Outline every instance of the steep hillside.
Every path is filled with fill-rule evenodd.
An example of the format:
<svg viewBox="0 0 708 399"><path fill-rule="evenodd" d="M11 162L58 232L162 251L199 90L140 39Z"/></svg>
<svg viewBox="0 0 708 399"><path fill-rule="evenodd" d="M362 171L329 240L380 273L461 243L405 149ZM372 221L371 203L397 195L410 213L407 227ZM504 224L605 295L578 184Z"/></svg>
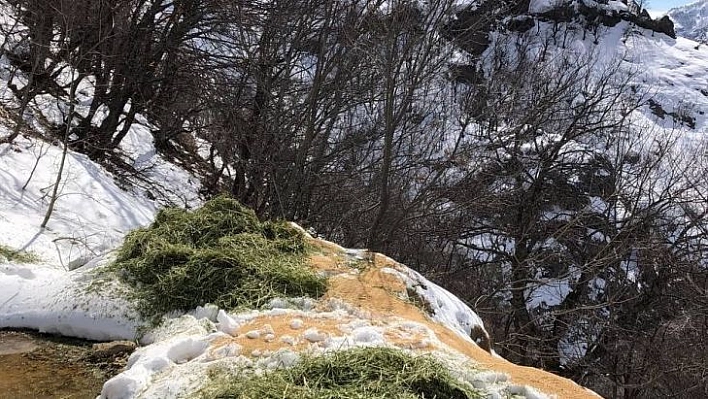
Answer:
<svg viewBox="0 0 708 399"><path fill-rule="evenodd" d="M654 20L635 1L597 0L498 0L229 2L211 0L0 1L0 254L13 265L4 270L15 291L0 294L7 324L109 339L130 336L145 320L156 320L166 311L188 314L189 339L141 350L118 384L142 392L169 392L172 381L160 379L160 371L210 373L199 366L221 356L271 366L283 344L326 352L345 339L395 348L413 345L417 330L372 320L363 314L391 316L373 303L358 301L346 292L365 297L356 281L384 286L405 304L416 304L423 314L404 313L412 308L380 298L408 321L436 320L435 300L427 301L404 284L437 287L380 255L379 252L410 266L460 298L441 300L463 316L446 315L441 326L475 337L471 303L494 339L496 353L518 364L544 369L573 379L607 397L668 398L678 392L707 395L708 337L705 333L708 269L708 158L706 158L708 48L677 34L669 17ZM331 357L302 362L302 366L272 374L286 386L313 380L306 370L329 368ZM295 221L317 236L365 251L323 250L324 242L308 238L307 245L285 224L261 222L270 219ZM426 377L431 366L387 351L341 355L358 364L383 359L417 365ZM113 251L130 230L113 270L116 280L95 280L92 273L111 263ZM227 201L196 210L207 199L227 194L254 210L247 211ZM289 331L290 312L317 330ZM456 383L483 384L454 373L453 383L442 388L465 393ZM37 302L30 286L59 298L50 302ZM440 324L425 324L421 334L433 334L442 341ZM438 345L466 353L455 340ZM489 389L507 393L516 390L512 383ZM322 310L329 315L321 321L307 312ZM253 379L247 389L262 389L262 380ZM282 297L312 297L308 300L272 301ZM19 262L46 262L36 270ZM451 382L450 374L435 375L436 381ZM216 338L234 344L214 348ZM376 386L367 373L361 385ZM337 309L335 296L350 301ZM461 360L446 349L435 353ZM323 288L324 276L336 284ZM376 387L391 392L402 386ZM277 327L259 316L277 319Z"/></svg>
<svg viewBox="0 0 708 399"><path fill-rule="evenodd" d="M691 133L702 131L705 127L705 114L708 110L708 97L704 88L706 81L703 76L708 63L708 53L693 40L683 37L673 38L660 31L653 30L657 26L645 27L635 23L632 18L626 18L626 9L621 7L611 8L611 4L597 14L589 8L572 14L564 8L538 8L534 14L537 19L536 46L540 46L556 30L560 30L563 37L563 45L586 56L593 56L598 71L617 65L630 79L630 84L638 97L645 98L640 110L644 113L651 130L675 131L687 138L699 136ZM573 21L565 21L563 15L574 15ZM590 29L600 23L601 28L592 34ZM527 35L528 31L516 36Z"/></svg>
<svg viewBox="0 0 708 399"><path fill-rule="evenodd" d="M676 29L676 33L680 36L693 40L700 43L704 43L708 38L708 2L703 1L697 1L687 5L669 10L667 14L675 24Z"/></svg>

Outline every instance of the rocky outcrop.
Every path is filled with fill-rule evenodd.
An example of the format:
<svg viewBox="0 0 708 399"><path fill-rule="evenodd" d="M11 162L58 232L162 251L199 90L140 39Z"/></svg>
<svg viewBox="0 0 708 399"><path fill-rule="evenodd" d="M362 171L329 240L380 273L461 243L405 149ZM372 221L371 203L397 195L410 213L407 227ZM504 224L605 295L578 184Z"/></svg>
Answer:
<svg viewBox="0 0 708 399"><path fill-rule="evenodd" d="M136 342L121 340L119 341L112 341L110 342L93 344L91 356L93 360L113 360L116 358L129 356L137 347Z"/></svg>
<svg viewBox="0 0 708 399"><path fill-rule="evenodd" d="M490 43L489 34L500 26L505 19L514 21L514 17L526 15L531 0L514 1L504 0L500 1L490 0L482 0L458 12L455 19L444 27L442 32L444 36L472 55L481 55ZM523 26L533 27L533 23L529 20L519 24L518 20L514 25L518 29Z"/></svg>
<svg viewBox="0 0 708 399"><path fill-rule="evenodd" d="M536 21L563 23L576 22L587 27L602 25L612 27L623 21L628 21L640 27L675 38L676 34L672 20L665 16L659 19L652 19L646 10L642 10L634 3L626 7L611 7L608 1L567 1L557 6L532 6L531 0L515 1L495 1L487 0L476 3L458 11L455 18L442 29L442 35L472 56L480 56L490 46L490 32L497 31L525 32L536 26ZM469 65L452 65L450 72L451 78L457 82L472 84L478 80L475 68Z"/></svg>
<svg viewBox="0 0 708 399"><path fill-rule="evenodd" d="M558 22L570 22L575 20L581 22L591 25L604 25L609 27L613 27L622 21L627 21L633 23L638 26L659 33L663 33L672 38L676 38L673 21L666 16L659 19L652 19L646 10L639 12L634 12L632 8L621 9L605 7L601 4L593 2L574 1L537 14L535 16L542 20Z"/></svg>

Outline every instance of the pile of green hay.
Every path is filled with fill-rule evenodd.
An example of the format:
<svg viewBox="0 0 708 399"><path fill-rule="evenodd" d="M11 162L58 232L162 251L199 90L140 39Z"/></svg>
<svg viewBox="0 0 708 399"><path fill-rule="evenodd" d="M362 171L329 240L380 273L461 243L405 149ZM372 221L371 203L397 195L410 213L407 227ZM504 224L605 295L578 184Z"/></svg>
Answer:
<svg viewBox="0 0 708 399"><path fill-rule="evenodd" d="M296 366L249 378L217 376L198 396L204 399L365 399L470 399L483 397L469 386L454 379L443 365L430 357L408 355L400 350L384 348L359 348L305 359Z"/></svg>
<svg viewBox="0 0 708 399"><path fill-rule="evenodd" d="M151 226L130 232L119 252L116 264L125 282L136 286L140 312L144 317L157 316L175 310L185 311L209 303L228 309L241 308L259 308L275 297L318 297L326 291L326 281L306 266L307 248L304 236L285 222L260 222L252 210L246 208L233 199L219 197L208 202L200 209L194 211L172 208L161 210Z"/></svg>
<svg viewBox="0 0 708 399"><path fill-rule="evenodd" d="M19 250L15 250L7 246L0 244L0 262L3 262L5 260L9 262L28 263L36 263L40 261L39 257L32 253L27 252Z"/></svg>

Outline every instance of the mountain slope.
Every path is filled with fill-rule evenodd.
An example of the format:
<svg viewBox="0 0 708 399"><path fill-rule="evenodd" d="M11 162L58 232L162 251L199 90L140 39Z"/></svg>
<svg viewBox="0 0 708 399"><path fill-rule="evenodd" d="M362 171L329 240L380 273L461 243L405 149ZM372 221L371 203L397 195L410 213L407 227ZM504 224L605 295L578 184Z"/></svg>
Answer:
<svg viewBox="0 0 708 399"><path fill-rule="evenodd" d="M281 2L264 13L254 2L246 20L227 2L203 2L225 12L213 14L156 0L155 6L164 5L162 19L135 9L136 22L98 38L129 40L124 35L145 25L166 28L153 39L136 33L151 60L129 54L136 62L116 63L123 40L100 55L113 62L83 62L81 54L95 54L91 40L74 42L67 26L57 26L55 42L76 50L51 52L24 32L44 28L19 6L5 13L4 32L14 32L2 61L2 100L7 112L20 112L28 128L3 150L3 208L7 236L0 244L15 265L23 250L34 251L54 269L78 267L112 249L127 230L150 222L160 203L191 207L198 201L196 180L166 159L200 164L206 193L228 191L265 214L295 220L351 247L371 246L427 273L481 311L500 353L516 361L564 373L606 395L657 397L702 384L699 372L706 360L685 350L684 335L698 347L706 343L697 322L702 316L702 268L706 223L704 137L708 104L705 75L708 58L705 49L692 40L674 37L671 20L653 21L620 1L498 1L402 2L400 7L360 8L357 1L314 2L311 9L296 10ZM13 307L7 323L91 336L91 318L110 318L112 306L90 313L91 295L75 304L63 289L91 281L92 262L69 278L60 270L39 276L29 266L7 267L8 280L21 287L0 301ZM205 336L231 322L212 310L199 313L194 340L138 360L122 385L161 392L171 389L166 379L149 389L144 380L173 363L209 360L202 350L212 344ZM56 213L45 230L38 228L62 160L61 141L93 158L69 151L67 176L60 186ZM43 54L53 60L47 73L58 82L39 81L36 93L22 88L35 71L26 58ZM46 291L61 297L30 317L21 310L35 299L23 286ZM263 324L223 351L235 351L272 332ZM373 261L370 269L324 271L359 279L379 274ZM136 68L142 80L120 87L124 71ZM367 260L368 252L342 256L345 262ZM136 329L134 322L119 323L118 335ZM38 171L26 189L22 188L38 158ZM95 20L112 20L114 10L106 8ZM107 298L109 305L129 306L118 298ZM317 330L298 339L323 339ZM414 303L415 295L388 287ZM177 23L205 22L195 30ZM80 22L90 31L93 13ZM93 171L88 177L75 175L75 169ZM11 128L5 128L0 139L13 136ZM72 62L88 75L73 73ZM37 136L55 144L44 148ZM32 98L23 111L22 98ZM89 160L103 158L103 167Z"/></svg>
<svg viewBox="0 0 708 399"><path fill-rule="evenodd" d="M674 22L677 35L699 42L705 42L708 37L708 1L702 0L687 5L671 9L666 13Z"/></svg>

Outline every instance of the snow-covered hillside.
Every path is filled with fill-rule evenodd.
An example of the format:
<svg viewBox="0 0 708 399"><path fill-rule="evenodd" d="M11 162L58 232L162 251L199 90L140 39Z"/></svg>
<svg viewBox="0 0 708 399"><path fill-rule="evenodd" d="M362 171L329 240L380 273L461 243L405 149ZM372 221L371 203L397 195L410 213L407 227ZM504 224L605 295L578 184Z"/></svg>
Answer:
<svg viewBox="0 0 708 399"><path fill-rule="evenodd" d="M676 133L688 138L700 139L703 131L707 128L706 117L708 110L708 92L706 88L708 84L708 48L699 45L693 40L682 37L673 38L634 26L630 22L623 21L614 26L600 30L596 37L587 36L583 39L582 34L572 31L566 34L567 47L580 56L590 57L595 62L599 73L618 64L624 74L630 77L629 83L651 106L645 106L637 116L641 117L649 130L662 134ZM537 28L541 31L552 31L553 23L540 22Z"/></svg>
<svg viewBox="0 0 708 399"><path fill-rule="evenodd" d="M187 173L155 156L154 149L150 149L150 137L140 133L144 129L136 125L129 141L131 153L143 158L138 167L148 169L151 178L176 191L176 196L164 198L162 204L145 196L145 191L135 187L120 186L118 181L104 169L91 161L84 155L70 152L66 159L55 209L45 230L39 227L47 211L52 187L56 180L62 153L59 145L26 138L17 140L13 145L0 145L0 243L21 250L35 253L43 262L67 269L73 269L114 248L131 229L150 223L158 208L171 200L186 205L198 204L197 181ZM0 128L0 135L6 135L10 130L3 124Z"/></svg>
<svg viewBox="0 0 708 399"><path fill-rule="evenodd" d="M705 42L708 38L708 1L704 0L700 0L687 5L671 9L666 13L674 23L677 35L699 42Z"/></svg>
<svg viewBox="0 0 708 399"><path fill-rule="evenodd" d="M215 381L215 370L247 377L294 366L303 359L355 348L388 347L414 356L429 355L442 362L460 384L491 398L523 397L532 398L598 397L571 381L538 370L518 367L480 348L488 344L483 322L467 303L407 267L383 255L344 247L309 236L308 270L328 279L327 291L320 298L278 298L254 309L229 309L208 305L170 314L158 328L145 320L135 299L135 288L107 273L127 232L151 224L161 207L170 204L193 209L201 205L199 180L158 153L152 140L159 129L139 113L115 154L138 173L117 175L72 149L63 154L63 143L39 139L51 126L61 126L69 106L62 93L58 99L49 94L36 95L24 116L27 125L14 141L0 146L0 328L25 328L96 340L139 339L142 345L131 357L125 370L103 386L102 398L163 398L191 394ZM527 39L529 54L552 61L568 57L586 61L590 68L587 89L563 105L563 113L591 96L592 79L612 70L626 90L640 100L628 113L628 124L638 132L633 148L621 147L630 162L619 165L631 175L639 153L668 148L666 157L654 165L662 177L646 174L640 182L643 197L637 200L637 210L646 198L664 195L666 178L675 170L697 172L701 165L691 157L705 144L708 106L708 48L686 37L673 38L623 18L632 13L625 1L566 1L532 0L523 15L500 18L516 28L492 30L481 54L451 50L455 62L489 72L486 62L499 54L510 57ZM544 348L565 368L592 351L616 298L602 299L614 277L639 291L637 261L615 261L621 271L615 275L593 264L599 257L580 265L568 264L556 275L545 274L543 268L553 251L560 252L561 242L552 236L533 248L551 249L534 266L539 272L522 279L520 308L532 315L541 332L560 331L560 339ZM478 235L473 226L466 245L475 249L466 255L483 264L496 262L496 257L513 256L517 241L503 237L498 226ZM484 130L480 122L460 117L452 104L435 102L432 95L414 102L415 107L441 109L460 136L441 152L456 151L459 143ZM532 180L536 177L533 154L560 141L558 132L540 128L532 141L517 143ZM594 194L582 212L564 214L559 206L543 216L558 221L605 209L611 223L622 220L624 209L613 214L610 202ZM6 83L12 73L16 85L26 81L4 55L0 60L0 99L7 109L16 109L20 103ZM561 320L563 303L575 290L593 300L583 304L593 318ZM573 140L558 152L572 160L576 155L610 153L602 142ZM75 107L77 115L88 116L95 80L89 75L79 81ZM679 32L702 32L703 6L694 5L677 25ZM445 98L456 96L463 85L435 92L436 86L448 85L448 75L431 73L428 90ZM449 160L452 172L440 175L454 179L459 170L475 170L476 157L460 157ZM598 15L573 17L556 12L558 4L596 8ZM582 235L611 247L615 238L581 224ZM508 314L512 288L504 287L490 295ZM13 117L0 118L0 138L12 135ZM56 204L45 229L41 227L58 180ZM509 276L509 263L501 263L499 270L489 274L502 281ZM494 162L505 162L504 145L494 149ZM689 197L705 188L694 184L679 193ZM517 128L501 117L498 133ZM218 178L233 178L234 169L223 167ZM94 117L97 124L104 116L99 110ZM448 60L435 58L435 64L448 64ZM468 1L455 2L459 8L469 5ZM497 190L507 189L501 181ZM273 183L267 175L262 182ZM621 115L624 110L608 110Z"/></svg>

